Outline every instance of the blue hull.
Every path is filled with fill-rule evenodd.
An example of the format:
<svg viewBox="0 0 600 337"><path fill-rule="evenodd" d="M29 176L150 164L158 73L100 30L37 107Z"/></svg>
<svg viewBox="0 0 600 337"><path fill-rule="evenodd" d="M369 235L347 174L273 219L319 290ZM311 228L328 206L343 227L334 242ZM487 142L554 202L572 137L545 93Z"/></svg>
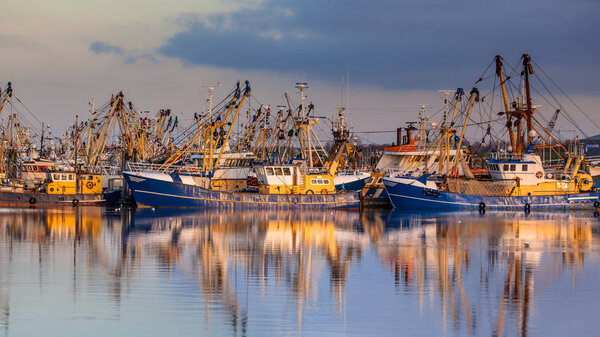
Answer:
<svg viewBox="0 0 600 337"><path fill-rule="evenodd" d="M590 209L594 208L594 203L599 201L599 193L591 192L572 194L541 196L505 197L495 197L460 194L442 191L434 190L427 188L385 180L383 181L391 201L395 208L404 209L431 209L448 210L471 209L478 209L483 202L485 209L516 209L521 210L528 206L531 208L557 209L584 208Z"/></svg>
<svg viewBox="0 0 600 337"><path fill-rule="evenodd" d="M358 209L360 204L359 192L323 195L266 195L248 192L236 192L209 190L196 186L145 177L140 177L123 172L125 179L137 203L143 205L153 207L213 208L317 208L326 209L335 208Z"/></svg>
<svg viewBox="0 0 600 337"><path fill-rule="evenodd" d="M365 185L369 177L366 177L362 179L357 179L357 180L341 184L336 184L335 187L337 191L360 191Z"/></svg>

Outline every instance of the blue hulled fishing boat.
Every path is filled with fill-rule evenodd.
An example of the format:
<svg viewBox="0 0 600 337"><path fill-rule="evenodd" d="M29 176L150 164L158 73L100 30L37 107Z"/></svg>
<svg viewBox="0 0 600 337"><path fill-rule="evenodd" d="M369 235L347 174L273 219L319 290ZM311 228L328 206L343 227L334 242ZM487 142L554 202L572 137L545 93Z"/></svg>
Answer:
<svg viewBox="0 0 600 337"><path fill-rule="evenodd" d="M449 123L444 122L439 128L440 134L434 146L442 153L436 164L442 174L433 176L427 172L427 166L417 174L395 174L382 179L392 204L397 208L425 208L448 210L470 208L482 210L489 209L523 209L527 211L533 208L596 208L600 206L599 194L596 190L592 178L586 168L583 147L575 141L564 146L551 132L555 118L550 128L540 124L534 115L537 107L531 104L529 75L533 74L530 57L525 53L522 57L523 70L521 74L523 86L522 95L509 105L505 82L514 74L505 75L502 69L502 57L496 56L496 74L499 80L505 109L497 115L506 117L506 128L509 144L506 150L493 149L490 157L485 161L489 174L485 177L475 177L463 159L463 151L454 156L449 155L452 149L462 149L466 126L472 121L470 114L475 103L484 101L485 96L481 98L478 88L473 88L467 102L460 103L465 91L459 88L453 100L454 111ZM460 135L454 128L458 111L464 117ZM427 157L414 165L421 166L431 158ZM490 123L484 136L492 135ZM459 167L465 172L464 177L458 175ZM546 154L545 159L540 156L539 151ZM482 76L476 83L487 77ZM540 135L538 129L544 131Z"/></svg>
<svg viewBox="0 0 600 337"><path fill-rule="evenodd" d="M136 172L126 171L122 173L137 203L142 205L154 207L175 207L198 208L210 207L219 208L337 208L358 209L360 200L358 192L336 193L326 186L318 189L302 191L296 194L290 193L282 194L239 191L218 190L207 188L210 183L207 178L189 174L145 172Z"/></svg>

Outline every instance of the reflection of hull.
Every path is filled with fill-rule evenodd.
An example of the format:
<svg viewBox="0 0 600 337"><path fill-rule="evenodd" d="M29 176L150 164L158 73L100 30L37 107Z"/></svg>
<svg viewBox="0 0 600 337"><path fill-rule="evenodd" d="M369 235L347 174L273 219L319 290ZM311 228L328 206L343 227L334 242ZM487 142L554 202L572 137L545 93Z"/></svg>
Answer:
<svg viewBox="0 0 600 337"><path fill-rule="evenodd" d="M52 194L27 192L0 191L0 206L38 206L83 205L91 205L95 206L105 204L106 200L103 194Z"/></svg>
<svg viewBox="0 0 600 337"><path fill-rule="evenodd" d="M242 207L251 208L359 208L359 193L354 193L300 195L280 195L272 194L268 195L248 192L238 192L211 190L194 185L158 179L139 173L124 172L124 176L136 202L142 205L154 207L188 207L201 208L205 207L226 208Z"/></svg>
<svg viewBox="0 0 600 337"><path fill-rule="evenodd" d="M458 209L478 208L482 207L500 209L522 209L526 207L537 208L592 208L595 202L599 200L599 193L585 193L554 195L534 196L521 196L503 197L472 195L455 193L437 190L429 188L422 183L415 179L401 179L385 178L383 181L392 203L397 208L426 208L445 209L449 210Z"/></svg>

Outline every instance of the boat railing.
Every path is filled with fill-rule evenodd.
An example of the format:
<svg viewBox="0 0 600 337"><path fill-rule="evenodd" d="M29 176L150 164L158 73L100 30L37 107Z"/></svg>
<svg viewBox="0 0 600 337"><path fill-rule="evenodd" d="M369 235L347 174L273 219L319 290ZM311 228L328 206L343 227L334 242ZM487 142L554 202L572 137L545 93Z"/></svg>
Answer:
<svg viewBox="0 0 600 337"><path fill-rule="evenodd" d="M97 169L98 173L104 175L120 175L121 173L121 168L117 166L98 166Z"/></svg>
<svg viewBox="0 0 600 337"><path fill-rule="evenodd" d="M178 166L172 165L162 170L163 165L161 164L148 163L134 162L127 162L127 170L134 172L154 172L163 171L166 173L171 173L176 171L180 167Z"/></svg>
<svg viewBox="0 0 600 337"><path fill-rule="evenodd" d="M133 172L154 172L169 173L178 172L194 174L199 174L203 171L201 167L192 166L172 165L165 167L161 164L145 163L140 163L129 162L127 165L127 170Z"/></svg>
<svg viewBox="0 0 600 337"><path fill-rule="evenodd" d="M569 143L568 148L569 154L572 156L580 156L585 155L585 150L584 146L585 144L577 142L575 142L570 144Z"/></svg>
<svg viewBox="0 0 600 337"><path fill-rule="evenodd" d="M550 168L554 168L563 167L565 163L564 160L565 159L558 158L556 159L546 160L542 161L542 166L546 169Z"/></svg>
<svg viewBox="0 0 600 337"><path fill-rule="evenodd" d="M503 151L499 152L492 152L490 156L491 159L500 160L498 161L514 160L518 159L512 152L508 152Z"/></svg>

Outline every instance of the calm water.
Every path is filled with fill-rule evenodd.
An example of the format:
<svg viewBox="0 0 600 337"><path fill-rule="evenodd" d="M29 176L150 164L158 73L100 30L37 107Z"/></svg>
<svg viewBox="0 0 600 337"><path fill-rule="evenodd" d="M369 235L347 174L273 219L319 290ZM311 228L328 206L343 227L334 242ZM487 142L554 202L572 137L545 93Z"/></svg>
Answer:
<svg viewBox="0 0 600 337"><path fill-rule="evenodd" d="M600 330L600 219L585 213L526 215L522 213L445 213L414 214L382 212L357 213L347 212L197 212L146 210L118 213L98 208L0 210L0 336L134 336L247 335L251 336L402 335L442 336L466 335L595 336Z"/></svg>

